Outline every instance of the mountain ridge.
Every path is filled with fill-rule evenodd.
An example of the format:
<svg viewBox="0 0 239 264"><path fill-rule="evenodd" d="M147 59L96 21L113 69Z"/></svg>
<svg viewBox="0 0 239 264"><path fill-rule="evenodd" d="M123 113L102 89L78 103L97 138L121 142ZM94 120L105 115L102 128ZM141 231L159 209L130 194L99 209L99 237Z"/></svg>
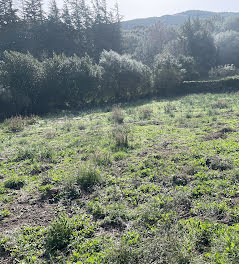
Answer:
<svg viewBox="0 0 239 264"><path fill-rule="evenodd" d="M198 17L202 19L204 19L212 17L216 15L219 15L223 17L228 18L235 16L239 16L239 12L217 12L198 10L188 10L183 12L182 12L171 15L164 15L160 17L155 17L141 18L125 21L122 22L122 28L126 30L128 29L129 30L135 28L133 27L142 26L147 27L154 24L158 21L160 21L168 25L174 26L178 26L182 24L189 18L194 18Z"/></svg>

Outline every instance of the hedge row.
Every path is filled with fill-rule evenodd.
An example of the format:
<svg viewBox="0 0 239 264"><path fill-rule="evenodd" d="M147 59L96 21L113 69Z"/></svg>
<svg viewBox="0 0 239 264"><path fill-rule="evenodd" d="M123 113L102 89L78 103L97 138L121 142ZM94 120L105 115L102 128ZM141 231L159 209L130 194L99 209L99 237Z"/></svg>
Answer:
<svg viewBox="0 0 239 264"><path fill-rule="evenodd" d="M199 81L187 81L183 82L180 86L180 94L202 93L219 93L232 92L239 91L239 76L232 76L234 77L230 77L219 80Z"/></svg>

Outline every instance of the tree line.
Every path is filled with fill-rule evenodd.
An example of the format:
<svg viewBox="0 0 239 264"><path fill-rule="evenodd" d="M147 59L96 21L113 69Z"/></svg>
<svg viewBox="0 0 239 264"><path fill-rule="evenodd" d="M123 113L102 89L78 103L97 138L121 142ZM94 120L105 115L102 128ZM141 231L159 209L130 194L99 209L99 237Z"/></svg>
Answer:
<svg viewBox="0 0 239 264"><path fill-rule="evenodd" d="M113 50L121 53L121 41L120 18L117 4L113 10L108 8L106 0L93 0L91 5L86 4L85 0L65 0L62 10L58 8L56 0L50 0L48 13L43 10L43 0L20 0L20 6L16 0L0 0L0 55L6 50L18 51L24 53L28 52L40 59L52 57L54 53L59 54L63 53L68 56L76 55L82 57L86 53L95 60L99 59L100 53L104 50Z"/></svg>
<svg viewBox="0 0 239 264"><path fill-rule="evenodd" d="M113 10L108 8L106 0L93 0L91 5L86 4L84 0L65 0L62 10L58 8L55 0L51 1L48 13L44 12L41 0L23 0L17 10L14 0L0 0L0 117L18 114L44 113L61 109L77 109L87 106L98 105L105 102L112 103L140 98L153 95L166 96L177 94L183 81L217 79L238 74L239 60L239 17L226 20L218 16L206 20L190 19L179 27L170 27L158 22L149 28L139 27L129 31L121 30L120 22L121 18L117 4Z"/></svg>

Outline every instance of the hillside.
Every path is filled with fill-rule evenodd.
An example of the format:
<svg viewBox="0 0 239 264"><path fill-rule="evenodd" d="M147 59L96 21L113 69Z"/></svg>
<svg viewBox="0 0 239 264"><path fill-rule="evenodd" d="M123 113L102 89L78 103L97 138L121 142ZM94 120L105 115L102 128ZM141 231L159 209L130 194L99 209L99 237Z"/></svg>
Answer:
<svg viewBox="0 0 239 264"><path fill-rule="evenodd" d="M238 263L239 253L239 202L238 198L239 190L239 141L238 119L239 113L239 93L228 94L206 94L192 95L176 99L142 102L132 105L122 105L121 108L107 109L75 113L64 113L60 116L17 118L9 119L0 125L0 263L120 263L206 263Z"/></svg>
<svg viewBox="0 0 239 264"><path fill-rule="evenodd" d="M235 16L238 16L239 14L238 12L214 12L195 10L191 10L173 15L166 15L159 17L154 17L138 19L131 20L127 21L123 21L122 24L123 29L128 30L126 29L131 29L137 26L144 26L146 27L151 25L158 21L160 21L168 25L174 26L178 26L182 24L189 18L194 18L198 17L202 19L204 19L212 17L216 15L219 15L223 17L227 18Z"/></svg>

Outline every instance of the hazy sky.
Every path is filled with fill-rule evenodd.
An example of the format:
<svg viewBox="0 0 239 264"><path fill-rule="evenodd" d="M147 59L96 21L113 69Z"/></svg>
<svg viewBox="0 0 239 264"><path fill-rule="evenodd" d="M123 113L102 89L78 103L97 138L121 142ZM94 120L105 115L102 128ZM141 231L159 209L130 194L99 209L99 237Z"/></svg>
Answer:
<svg viewBox="0 0 239 264"><path fill-rule="evenodd" d="M124 16L124 20L132 19L137 18L141 18L155 16L160 16L168 14L173 14L184 11L189 10L194 10L219 11L228 11L239 12L239 0L118 0L119 5L121 14ZM115 0L108 0L109 5L113 5L115 2ZM57 0L59 4L62 4L63 0Z"/></svg>

